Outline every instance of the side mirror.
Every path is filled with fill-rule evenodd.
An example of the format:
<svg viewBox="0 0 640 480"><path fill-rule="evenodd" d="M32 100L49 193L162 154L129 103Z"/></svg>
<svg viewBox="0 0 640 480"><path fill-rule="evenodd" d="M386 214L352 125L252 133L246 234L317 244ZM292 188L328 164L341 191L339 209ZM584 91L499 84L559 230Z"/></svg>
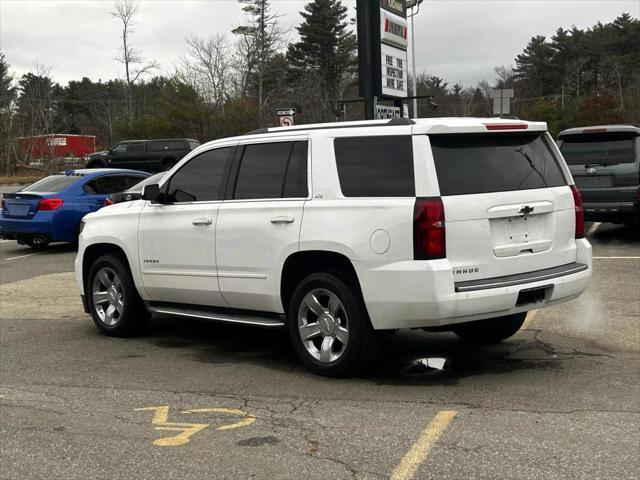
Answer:
<svg viewBox="0 0 640 480"><path fill-rule="evenodd" d="M141 198L147 200L154 202L158 202L161 196L160 188L158 184L151 184L143 186Z"/></svg>

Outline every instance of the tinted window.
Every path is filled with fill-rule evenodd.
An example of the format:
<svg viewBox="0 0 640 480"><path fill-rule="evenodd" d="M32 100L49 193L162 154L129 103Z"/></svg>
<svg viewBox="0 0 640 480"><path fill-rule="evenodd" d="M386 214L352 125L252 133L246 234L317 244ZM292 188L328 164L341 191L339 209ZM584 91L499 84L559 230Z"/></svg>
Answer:
<svg viewBox="0 0 640 480"><path fill-rule="evenodd" d="M168 142L162 141L153 141L148 143L148 151L153 152L158 152L163 151L168 149Z"/></svg>
<svg viewBox="0 0 640 480"><path fill-rule="evenodd" d="M102 194L110 194L120 192L125 190L130 186L129 177L114 175L103 177L96 179L95 183L97 187L97 193Z"/></svg>
<svg viewBox="0 0 640 480"><path fill-rule="evenodd" d="M20 190L25 192L29 191L34 192L49 192L56 193L60 192L72 184L80 178L79 176L53 175L40 180L29 186Z"/></svg>
<svg viewBox="0 0 640 480"><path fill-rule="evenodd" d="M169 143L169 149L174 150L188 149L184 141L172 141L170 142Z"/></svg>
<svg viewBox="0 0 640 480"><path fill-rule="evenodd" d="M131 192L142 192L143 186L153 184L158 184L161 180L166 174L168 172L160 172L153 175L135 184L126 191Z"/></svg>
<svg viewBox="0 0 640 480"><path fill-rule="evenodd" d="M392 197L415 196L415 188L412 145L411 136L383 136L379 137L359 137L339 138L334 141L337 168L342 192L346 197Z"/></svg>
<svg viewBox="0 0 640 480"><path fill-rule="evenodd" d="M563 143L561 147L561 151L567 163L571 165L583 165L591 163L595 163L605 165L609 165L621 163L633 163L635 159L634 145L637 134L624 132L604 132L602 133L580 134L562 136Z"/></svg>
<svg viewBox="0 0 640 480"><path fill-rule="evenodd" d="M121 154L126 152L127 150L127 144L123 143L117 145L111 150L114 152L118 154Z"/></svg>
<svg viewBox="0 0 640 480"><path fill-rule="evenodd" d="M188 141L188 142L190 149L194 149L198 147L200 144L200 142L193 140Z"/></svg>
<svg viewBox="0 0 640 480"><path fill-rule="evenodd" d="M145 146L143 142L136 142L132 143L127 144L127 154L130 155L139 155L144 154L145 150Z"/></svg>
<svg viewBox="0 0 640 480"><path fill-rule="evenodd" d="M544 137L541 133L521 134L506 133L508 134L470 134L432 135L430 138L440 189L442 195L455 195L507 191L533 189L566 185L566 180Z"/></svg>
<svg viewBox="0 0 640 480"><path fill-rule="evenodd" d="M222 148L205 152L195 157L174 174L169 181L169 200L177 202L210 201L223 199L222 190L225 183L231 148Z"/></svg>
<svg viewBox="0 0 640 480"><path fill-rule="evenodd" d="M283 193L283 198L303 198L307 197L308 193L307 164L307 156L308 142L295 142L293 148L289 162L286 175Z"/></svg>
<svg viewBox="0 0 640 480"><path fill-rule="evenodd" d="M283 191L288 162L292 152L294 142L285 142L281 143L269 143L245 146L238 174L234 198L239 199L280 198Z"/></svg>

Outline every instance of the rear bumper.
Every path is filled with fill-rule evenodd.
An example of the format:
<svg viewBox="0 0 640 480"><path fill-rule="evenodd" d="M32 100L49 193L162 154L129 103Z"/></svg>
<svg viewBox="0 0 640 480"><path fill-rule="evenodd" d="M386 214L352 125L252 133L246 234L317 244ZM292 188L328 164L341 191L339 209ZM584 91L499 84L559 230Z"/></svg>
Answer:
<svg viewBox="0 0 640 480"><path fill-rule="evenodd" d="M640 202L589 202L583 204L585 220L590 221L623 221L629 219L640 218Z"/></svg>
<svg viewBox="0 0 640 480"><path fill-rule="evenodd" d="M52 236L52 230L50 220L42 220L42 221L31 219L8 219L0 216L0 236L9 239L17 239L21 237L31 237L37 235L44 235L51 239Z"/></svg>
<svg viewBox="0 0 640 480"><path fill-rule="evenodd" d="M77 232L79 217L75 214L71 215L66 211L63 210L59 211L49 211L37 212L33 218L29 219L24 219L8 218L0 214L0 237L11 239L24 239L39 235L43 235L51 241L74 242L77 237Z"/></svg>
<svg viewBox="0 0 640 480"><path fill-rule="evenodd" d="M424 262L411 261L388 264L370 268L363 262L354 262L360 281L365 301L374 329L440 327L523 312L567 301L577 297L586 289L592 273L591 246L586 239L577 240L577 254L576 263L582 265L555 276L540 278L533 275L529 281L524 278L517 282L499 286L465 291L456 291L452 269L447 259ZM520 291L544 287L544 299L536 303L518 304Z"/></svg>

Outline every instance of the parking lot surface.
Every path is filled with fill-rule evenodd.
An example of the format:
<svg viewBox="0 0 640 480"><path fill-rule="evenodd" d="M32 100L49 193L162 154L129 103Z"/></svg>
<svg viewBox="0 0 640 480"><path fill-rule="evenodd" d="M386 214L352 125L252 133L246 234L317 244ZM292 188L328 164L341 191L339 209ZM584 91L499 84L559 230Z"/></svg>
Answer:
<svg viewBox="0 0 640 480"><path fill-rule="evenodd" d="M40 253L10 242L0 242L0 472L2 479L48 478L83 479L209 478L228 479L526 478L623 479L640 477L640 308L637 289L640 276L640 233L632 228L602 224L587 224L594 251L594 276L586 294L573 302L531 313L522 331L499 345L484 348L467 345L451 334L404 331L386 337L380 356L357 378L338 380L318 377L302 369L284 333L164 317L155 319L146 335L126 340L100 336L82 309L71 271L75 252L71 246L55 245Z"/></svg>

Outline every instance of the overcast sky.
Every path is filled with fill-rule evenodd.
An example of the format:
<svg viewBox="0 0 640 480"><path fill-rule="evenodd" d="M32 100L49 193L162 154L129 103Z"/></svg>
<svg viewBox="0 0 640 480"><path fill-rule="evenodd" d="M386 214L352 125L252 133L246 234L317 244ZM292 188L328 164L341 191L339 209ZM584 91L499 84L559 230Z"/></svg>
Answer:
<svg viewBox="0 0 640 480"><path fill-rule="evenodd" d="M599 21L607 23L624 11L640 18L640 0L425 0L416 19L416 50L418 70L441 76L451 83L459 81L468 87L483 79L494 80L493 68L498 65L509 65L531 37L540 34L551 36L558 27L589 27ZM19 76L34 69L36 63L46 66L55 80L61 84L86 76L95 81L124 77L123 66L114 60L121 42L119 22L109 15L112 5L112 0L38 0L0 0L0 49L4 52L13 72ZM192 34L205 35L224 32L231 37L230 30L242 22L242 12L236 0L142 0L131 43L145 58L159 60L163 72L171 72L184 49L184 38ZM301 20L299 12L307 0L271 0L273 10L282 15L281 22L291 30L290 37L295 40L295 27ZM350 8L350 15L355 17L355 0L343 0Z"/></svg>

